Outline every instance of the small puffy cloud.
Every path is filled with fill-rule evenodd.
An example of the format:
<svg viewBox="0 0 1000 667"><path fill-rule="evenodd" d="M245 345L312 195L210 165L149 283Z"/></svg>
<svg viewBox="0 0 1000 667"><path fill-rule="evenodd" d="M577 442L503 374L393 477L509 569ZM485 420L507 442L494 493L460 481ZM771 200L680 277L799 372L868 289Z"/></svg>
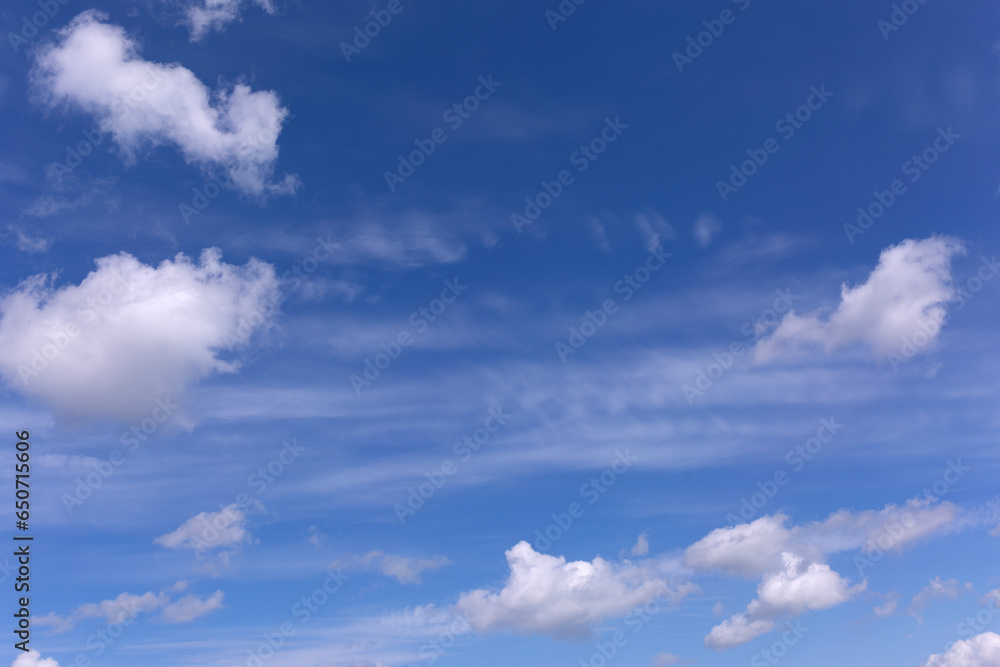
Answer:
<svg viewBox="0 0 1000 667"><path fill-rule="evenodd" d="M653 656L650 663L652 667L668 667L672 665L683 665L694 664L696 660L684 660L678 655L662 652Z"/></svg>
<svg viewBox="0 0 1000 667"><path fill-rule="evenodd" d="M775 625L774 621L767 619L753 619L745 612L733 616L714 627L704 641L706 647L720 650L735 647L751 641L757 637L774 629Z"/></svg>
<svg viewBox="0 0 1000 667"><path fill-rule="evenodd" d="M376 550L360 556L351 556L337 561L330 565L331 569L370 571L377 571L383 575L393 577L403 584L417 584L422 583L421 574L426 571L434 571L452 563L442 555L427 559L410 558L386 554L380 551Z"/></svg>
<svg viewBox="0 0 1000 667"><path fill-rule="evenodd" d="M174 144L187 161L208 170L221 168L239 191L256 196L293 193L298 181L293 175L276 184L270 181L278 154L277 139L288 113L273 91L254 91L242 83L212 92L189 70L177 64L161 64L142 59L138 44L127 36L123 28L105 22L106 16L92 9L77 16L60 32L57 42L40 51L32 76L35 88L47 105L73 107L95 116L102 131L110 133L126 162L133 162L137 154L154 146Z"/></svg>
<svg viewBox="0 0 1000 667"><path fill-rule="evenodd" d="M632 547L630 552L632 556L645 556L649 554L648 532L645 532L639 535L635 545Z"/></svg>
<svg viewBox="0 0 1000 667"><path fill-rule="evenodd" d="M896 593L891 593L886 597L886 601L883 605L877 606L873 609L873 611L877 617L887 617L893 614L898 607L899 601L899 595Z"/></svg>
<svg viewBox="0 0 1000 667"><path fill-rule="evenodd" d="M700 247L704 248L710 245L722 228L721 222L710 213L704 213L696 221L693 228L693 234L696 242Z"/></svg>
<svg viewBox="0 0 1000 667"><path fill-rule="evenodd" d="M591 561L567 562L565 558L539 553L523 540L505 553L511 573L500 592L479 589L461 595L456 608L478 632L510 631L526 635L547 635L560 640L589 637L593 628L608 618L622 617L637 606L646 604L658 598L677 600L696 589L688 583L675 589L648 569L627 562L621 565L615 565L598 557Z"/></svg>
<svg viewBox="0 0 1000 667"><path fill-rule="evenodd" d="M923 621L920 613L934 601L940 599L954 599L960 596L965 590L957 580L953 579L943 580L939 577L935 577L925 588L914 596L908 608L908 613L916 618L922 623Z"/></svg>
<svg viewBox="0 0 1000 667"><path fill-rule="evenodd" d="M329 537L314 526L309 526L306 541L318 549L322 547L326 542Z"/></svg>
<svg viewBox="0 0 1000 667"><path fill-rule="evenodd" d="M791 533L785 526L788 517L779 514L772 516L764 516L750 523L717 529L688 548L684 554L684 565L697 570L719 570L727 574L745 577L755 577L778 566L780 554L791 537Z"/></svg>
<svg viewBox="0 0 1000 667"><path fill-rule="evenodd" d="M784 570L769 575L763 580L758 589L758 604L753 606L754 613L768 617L800 614L810 610L826 609L844 603L855 594L864 590L866 586L862 584L851 589L847 580L841 577L826 564L815 562L807 564L804 559L792 553L787 552L782 555L784 562Z"/></svg>
<svg viewBox="0 0 1000 667"><path fill-rule="evenodd" d="M124 253L96 260L97 267L78 284L53 288L51 275L30 277L0 300L0 374L11 387L71 418L115 418L130 422L157 414L156 409L175 411L168 405L183 394L186 385L214 374L237 371L238 364L219 356L246 347L252 334L271 325L279 300L278 281L271 265L252 259L243 267L224 264L219 249L204 250L197 265L182 254L153 268Z"/></svg>
<svg viewBox="0 0 1000 667"><path fill-rule="evenodd" d="M223 30L226 24L241 18L241 14L244 7L251 3L246 0L196 0L184 8L185 22L191 31L191 41L199 41L211 30ZM251 0L253 4L258 6L271 15L276 14L276 8L271 0Z"/></svg>
<svg viewBox="0 0 1000 667"><path fill-rule="evenodd" d="M31 649L26 653L20 654L13 662L11 667L59 667L58 662L52 658L43 658L37 650Z"/></svg>
<svg viewBox="0 0 1000 667"><path fill-rule="evenodd" d="M189 549L200 552L213 549L238 547L252 540L247 526L248 522L246 514L234 503L216 512L203 512L187 520L175 530L154 540L154 544L171 549Z"/></svg>
<svg viewBox="0 0 1000 667"><path fill-rule="evenodd" d="M921 667L994 667L1000 664L1000 635L992 632L986 632L967 640L961 640L952 645L945 654L933 654Z"/></svg>
<svg viewBox="0 0 1000 667"><path fill-rule="evenodd" d="M831 569L827 564L818 562L807 563L804 558L789 551L782 554L783 569L767 574L758 587L758 598L749 604L746 611L734 616L715 627L705 639L705 646L716 650L727 649L742 644L774 629L776 618L799 615L807 611L825 609L844 603L867 588L865 583L851 587L849 582Z"/></svg>
<svg viewBox="0 0 1000 667"><path fill-rule="evenodd" d="M202 598L192 594L186 596L168 605L163 609L160 618L167 623L187 623L222 608L224 595L222 591L216 591L211 597Z"/></svg>
<svg viewBox="0 0 1000 667"><path fill-rule="evenodd" d="M755 349L755 359L761 363L810 347L820 347L826 352L857 344L865 345L877 358L899 353L904 345L904 339L910 339L919 332L931 341L935 340L946 319L947 311L945 305L956 293L952 282L951 263L954 256L965 252L963 244L952 237L936 236L921 240L910 239L882 251L878 264L865 283L852 288L845 283L841 289L841 301L834 312L800 315L793 311L787 314L770 336L760 341Z"/></svg>

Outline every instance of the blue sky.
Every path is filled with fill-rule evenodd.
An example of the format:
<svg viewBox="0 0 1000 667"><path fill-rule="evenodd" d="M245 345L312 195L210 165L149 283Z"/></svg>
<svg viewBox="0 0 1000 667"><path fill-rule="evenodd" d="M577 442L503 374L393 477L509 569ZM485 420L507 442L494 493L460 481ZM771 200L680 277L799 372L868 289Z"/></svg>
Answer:
<svg viewBox="0 0 1000 667"><path fill-rule="evenodd" d="M9 2L0 14L8 44L0 50L0 253L0 416L10 443L0 456L12 487L16 431L32 433L32 652L3 647L13 666L404 667L419 665L892 665L974 667L1000 664L1000 497L997 480L997 193L1000 186L1000 11L990 3L735 2L462 4L189 0L78 3ZM14 606L12 557L0 571ZM2 507L14 533L13 504Z"/></svg>

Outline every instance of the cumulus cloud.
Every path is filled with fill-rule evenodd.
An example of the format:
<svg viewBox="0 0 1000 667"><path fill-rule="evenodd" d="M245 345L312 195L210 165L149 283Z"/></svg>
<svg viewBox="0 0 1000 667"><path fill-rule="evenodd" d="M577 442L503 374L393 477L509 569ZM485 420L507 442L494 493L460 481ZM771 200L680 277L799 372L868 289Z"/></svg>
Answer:
<svg viewBox="0 0 1000 667"><path fill-rule="evenodd" d="M694 664L695 660L683 660L679 655L662 652L653 656L650 663L654 667L668 667L672 665L681 665Z"/></svg>
<svg viewBox="0 0 1000 667"><path fill-rule="evenodd" d="M59 667L58 662L52 658L43 658L37 650L31 649L26 653L21 654L12 662L12 667Z"/></svg>
<svg viewBox="0 0 1000 667"><path fill-rule="evenodd" d="M992 632L986 632L967 640L961 640L952 645L945 654L934 654L921 667L993 667L1000 664L1000 635Z"/></svg>
<svg viewBox="0 0 1000 667"><path fill-rule="evenodd" d="M696 242L700 247L704 248L710 245L722 228L721 222L710 213L704 213L696 221L693 228L693 234Z"/></svg>
<svg viewBox="0 0 1000 667"><path fill-rule="evenodd" d="M790 539L791 533L785 526L787 518L783 513L772 516L765 516L750 523L717 529L688 548L684 554L684 564L696 570L719 570L727 574L744 577L755 577L777 566L779 555Z"/></svg>
<svg viewBox="0 0 1000 667"><path fill-rule="evenodd" d="M857 344L865 345L877 358L902 353L905 339L910 341L918 332L927 338L921 347L936 339L947 315L945 304L955 296L951 272L952 257L965 252L963 243L951 237L937 236L921 240L907 240L882 251L878 264L865 283L852 288L845 283L841 289L841 301L834 312L801 315L793 311L788 313L771 334L759 342L754 351L757 362L764 363L789 353L817 346L827 352Z"/></svg>
<svg viewBox="0 0 1000 667"><path fill-rule="evenodd" d="M832 570L826 563L808 562L802 557L790 552L783 552L783 568L765 576L758 588L758 598L749 604L746 611L734 616L715 627L705 639L705 646L714 649L726 649L745 643L760 635L771 631L775 627L774 619L786 616L796 616L810 610L821 610L841 604L866 589L866 582L850 587L850 582Z"/></svg>
<svg viewBox="0 0 1000 667"><path fill-rule="evenodd" d="M227 23L240 19L243 8L251 3L247 0L200 0L187 5L184 10L185 14L185 22L191 31L191 41L199 41L211 30L222 30ZM276 8L271 0L251 0L253 4L258 6L271 15L276 13Z"/></svg>
<svg viewBox="0 0 1000 667"><path fill-rule="evenodd" d="M954 504L915 499L902 506L888 505L882 509L861 511L840 510L824 520L789 527L786 515L765 516L750 523L715 530L686 549L682 559L686 566L696 570L714 570L733 576L750 578L761 577L756 597L745 609L714 627L705 639L705 646L718 650L732 648L773 630L778 619L796 616L811 610L825 609L844 603L866 589L866 580L852 586L850 580L833 571L824 559L827 555L845 551L860 551L854 560L860 576L888 551L898 551L923 539L964 528L975 523L963 516ZM886 616L896 607L892 604L885 607Z"/></svg>
<svg viewBox="0 0 1000 667"><path fill-rule="evenodd" d="M510 631L526 635L535 634L552 636L557 639L584 638L589 636L592 628L607 618L622 617L634 608L662 597L677 601L697 588L689 583L674 587L648 569L628 562L617 566L598 557L591 561L567 562L565 558L539 553L523 540L505 553L511 573L500 592L479 589L461 595L456 608L478 632Z"/></svg>
<svg viewBox="0 0 1000 667"><path fill-rule="evenodd" d="M216 373L236 372L240 364L220 356L247 346L253 333L271 325L279 298L278 281L271 265L252 259L242 268L223 263L219 249L204 250L197 265L182 254L153 268L124 253L96 260L97 268L78 284L54 288L51 275L28 278L0 301L0 374L10 386L70 417L109 417L130 421L147 417L169 411L172 399L179 399L187 385Z"/></svg>
<svg viewBox="0 0 1000 667"><path fill-rule="evenodd" d="M374 570L386 576L395 577L401 584L418 584L422 582L421 574L426 571L434 571L452 563L446 558L441 556L425 559L411 558L386 554L380 551L376 550L363 555L350 556L332 563L330 567L334 569L370 571Z"/></svg>
<svg viewBox="0 0 1000 667"><path fill-rule="evenodd" d="M253 196L293 193L298 179L289 175L279 183L270 182L278 155L277 139L288 113L274 91L253 91L243 83L212 92L189 70L177 64L161 64L142 59L138 44L127 36L123 28L105 22L106 16L96 11L85 11L59 32L59 39L39 54L32 76L36 90L47 105L75 107L95 117L102 131L110 133L124 159L131 164L140 151L168 143L177 147L187 162L206 169L221 169L235 188Z"/></svg>

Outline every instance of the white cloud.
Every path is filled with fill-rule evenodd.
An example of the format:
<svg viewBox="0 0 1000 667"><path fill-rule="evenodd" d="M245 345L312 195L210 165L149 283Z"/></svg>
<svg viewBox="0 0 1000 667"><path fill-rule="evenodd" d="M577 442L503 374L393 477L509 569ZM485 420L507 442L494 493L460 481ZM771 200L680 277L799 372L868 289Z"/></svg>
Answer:
<svg viewBox="0 0 1000 667"><path fill-rule="evenodd" d="M875 607L873 611L877 617L887 617L893 614L898 607L899 601L899 595L896 593L890 593L887 597L886 601L883 605Z"/></svg>
<svg viewBox="0 0 1000 667"><path fill-rule="evenodd" d="M222 169L239 191L256 196L291 193L297 185L296 177L288 176L278 184L270 181L278 154L277 139L288 113L273 91L253 91L242 83L212 92L189 70L177 64L159 64L141 58L138 44L127 36L123 28L104 22L106 16L93 10L82 13L60 32L58 42L41 51L31 77L43 100L51 106L67 105L95 116L102 130L111 133L125 161L133 162L138 152L163 144L175 144L187 161L206 169Z"/></svg>
<svg viewBox="0 0 1000 667"><path fill-rule="evenodd" d="M53 289L50 276L36 276L23 282L0 302L0 374L10 386L70 417L110 417L131 421L153 416L162 421L156 406L180 397L188 384L220 372L235 372L240 365L219 355L245 347L252 333L270 326L279 297L278 281L271 266L252 258L243 268L225 264L218 249L204 250L197 265L181 254L153 268L124 253L96 260L97 268L78 284Z"/></svg>
<svg viewBox="0 0 1000 667"><path fill-rule="evenodd" d="M774 629L776 623L769 619L754 619L744 612L732 617L715 626L705 638L704 643L706 647L719 650L734 647L748 642L763 634L767 633Z"/></svg>
<svg viewBox="0 0 1000 667"><path fill-rule="evenodd" d="M189 549L200 552L221 548L232 548L240 546L251 541L251 536L247 526L248 521L245 513L234 503L216 512L203 512L187 520L175 530L154 540L154 544L171 549Z"/></svg>
<svg viewBox="0 0 1000 667"><path fill-rule="evenodd" d="M864 344L877 357L900 353L906 339L910 339L919 332L930 341L935 340L946 319L947 311L944 305L955 295L951 272L951 259L965 250L959 239L936 236L922 240L907 240L882 252L878 264L865 283L852 288L845 283L841 289L841 300L836 310L827 315L820 313L800 315L793 311L787 314L771 335L760 342L755 349L756 361L764 363L791 352L814 346L820 347L827 352L855 344Z"/></svg>
<svg viewBox="0 0 1000 667"><path fill-rule="evenodd" d="M715 216L709 213L703 213L696 221L693 228L693 234L696 242L700 247L704 248L710 245L716 236L722 229L722 224Z"/></svg>
<svg viewBox="0 0 1000 667"><path fill-rule="evenodd" d="M952 503L932 504L926 501L913 500L901 507L889 504L881 510L856 511L840 510L824 520L793 527L787 527L788 518L783 515L765 516L750 523L715 530L688 548L683 555L684 565L697 570L717 570L732 576L761 577L757 598L748 604L746 611L736 614L714 627L705 639L705 646L715 649L733 648L775 628L775 620L842 604L867 588L866 580L854 586L823 562L827 554L853 550L868 554L873 546L882 551L901 550L906 546L936 534L957 530L969 523ZM860 554L854 558L860 574L874 562ZM886 615L895 607L886 605Z"/></svg>
<svg viewBox="0 0 1000 667"><path fill-rule="evenodd" d="M631 556L645 556L649 554L648 532L644 532L638 536L636 543L631 549Z"/></svg>
<svg viewBox="0 0 1000 667"><path fill-rule="evenodd" d="M1000 635L992 632L987 632L976 636L971 639L959 641L952 645L946 653L932 655L922 667L994 667L1000 664Z"/></svg>
<svg viewBox="0 0 1000 667"><path fill-rule="evenodd" d="M807 611L825 609L841 604L866 589L866 582L850 587L850 582L833 571L826 563L808 562L802 557L790 552L782 552L783 568L766 575L758 587L758 598L749 604L746 611L735 615L714 628L705 639L705 646L714 649L725 649L735 647L771 630L775 627L774 619L787 616L797 616Z"/></svg>
<svg viewBox="0 0 1000 667"><path fill-rule="evenodd" d="M745 577L755 577L776 567L779 563L779 556L792 535L785 525L788 517L778 514L773 516L765 516L750 523L717 529L688 548L684 555L685 565L698 570L719 570L727 574Z"/></svg>
<svg viewBox="0 0 1000 667"><path fill-rule="evenodd" d="M142 595L123 593L113 600L105 600L99 603L87 603L79 606L68 618L52 613L34 618L36 624L51 627L55 633L64 632L72 628L82 620L95 619L100 619L107 623L121 623L128 619L135 618L138 614L158 609L169 603L169 595L163 592L157 593L148 592Z"/></svg>
<svg viewBox="0 0 1000 667"><path fill-rule="evenodd" d="M683 660L679 655L662 652L653 656L651 663L652 667L668 667L672 665L680 665L693 664L695 660Z"/></svg>
<svg viewBox="0 0 1000 667"><path fill-rule="evenodd" d="M52 658L42 658L40 653L36 650L32 649L25 653L20 654L13 662L11 667L59 667L58 662Z"/></svg>
<svg viewBox="0 0 1000 667"><path fill-rule="evenodd" d="M142 595L123 593L116 598L96 603L87 603L80 606L66 618L54 613L34 617L33 621L40 626L50 627L54 633L61 633L73 628L82 620L99 619L106 624L125 623L143 613L161 610L160 619L169 623L186 623L218 609L222 608L223 592L217 591L209 598L201 598L195 595L188 595L176 601L170 600L173 594L181 592L187 588L187 582L181 580L169 588L158 593L148 592Z"/></svg>
<svg viewBox="0 0 1000 667"><path fill-rule="evenodd" d="M939 577L935 577L924 589L913 597L908 608L908 612L922 623L923 621L919 613L937 599L954 599L961 595L964 589L958 581L954 579L943 580Z"/></svg>
<svg viewBox="0 0 1000 667"><path fill-rule="evenodd" d="M582 638L589 636L592 628L607 618L623 616L636 607L661 597L678 600L696 588L688 583L675 588L649 570L627 562L621 565L612 564L598 557L591 561L566 562L565 557L556 557L536 552L527 542L522 541L506 552L510 575L500 592L478 589L461 595L456 608L478 632L511 631L524 635L535 634L552 636L557 639Z"/></svg>
<svg viewBox="0 0 1000 667"><path fill-rule="evenodd" d="M364 659L360 660L335 662L326 662L318 664L314 667L389 667L384 663Z"/></svg>
<svg viewBox="0 0 1000 667"><path fill-rule="evenodd" d="M224 595L222 591L216 591L213 595L207 598L201 598L195 595L188 595L166 606L161 613L161 619L169 623L184 623L189 622L222 608Z"/></svg>
<svg viewBox="0 0 1000 667"><path fill-rule="evenodd" d="M246 5L251 4L248 0L197 0L185 7L185 22L191 30L191 41L199 41L211 30L222 30L226 24L240 18L242 10ZM276 14L276 8L271 0L252 0L252 4L259 6L271 15Z"/></svg>
<svg viewBox="0 0 1000 667"><path fill-rule="evenodd" d="M442 555L427 559L410 558L386 554L380 551L376 550L360 556L351 556L333 563L329 566L333 569L356 570L375 570L386 576L395 577L401 584L418 584L422 582L421 574L426 571L434 571L452 563Z"/></svg>
<svg viewBox="0 0 1000 667"><path fill-rule="evenodd" d="M801 557L786 551L782 555L784 562L784 569L764 578L758 589L758 605L751 604L755 613L768 617L800 614L806 611L824 609L838 605L848 600L851 596L864 590L866 586L862 583L851 589L847 580L841 577L826 564L816 562L808 563Z"/></svg>

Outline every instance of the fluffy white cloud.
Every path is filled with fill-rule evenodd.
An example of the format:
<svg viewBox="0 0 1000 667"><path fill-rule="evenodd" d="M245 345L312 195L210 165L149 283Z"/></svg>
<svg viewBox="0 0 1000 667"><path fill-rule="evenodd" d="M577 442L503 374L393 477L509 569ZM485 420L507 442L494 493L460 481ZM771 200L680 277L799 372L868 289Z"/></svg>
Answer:
<svg viewBox="0 0 1000 667"><path fill-rule="evenodd" d="M733 648L775 628L775 620L842 604L867 588L865 580L854 586L824 563L825 555L846 551L862 551L854 560L860 575L887 551L900 550L916 541L971 525L952 503L932 503L926 500L912 500L903 506L888 505L881 510L854 511L840 510L824 520L788 528L785 515L766 516L749 523L715 530L685 550L684 565L697 570L717 570L733 576L761 577L757 598L749 603L746 610L720 623L705 637L705 646L715 649ZM895 604L886 607L885 614L891 613Z"/></svg>
<svg viewBox="0 0 1000 667"><path fill-rule="evenodd" d="M651 660L652 667L667 667L673 665L680 665L693 664L695 660L683 660L679 655L662 652L653 656Z"/></svg>
<svg viewBox="0 0 1000 667"><path fill-rule="evenodd" d="M699 246L704 248L710 245L722 228L721 222L710 213L703 213L697 220L694 225L693 232L696 242Z"/></svg>
<svg viewBox="0 0 1000 667"><path fill-rule="evenodd" d="M186 596L166 606L161 613L161 619L169 623L184 623L189 622L222 608L224 595L222 591L216 591L213 595L207 598L202 598L192 594Z"/></svg>
<svg viewBox="0 0 1000 667"><path fill-rule="evenodd" d="M1000 664L1000 635L992 632L988 632L976 636L971 639L959 641L952 645L945 654L933 654L922 667L994 667Z"/></svg>
<svg viewBox="0 0 1000 667"><path fill-rule="evenodd" d="M717 529L688 548L684 555L685 565L698 570L719 570L727 574L745 577L755 577L776 567L780 563L779 556L791 538L791 532L784 526L788 518L781 514L765 516L750 523Z"/></svg>
<svg viewBox="0 0 1000 667"><path fill-rule="evenodd" d="M127 36L123 28L104 22L104 14L87 10L59 32L59 41L40 52L31 77L43 100L51 106L72 106L95 116L102 131L110 133L126 161L133 162L139 151L163 144L175 144L187 161L206 169L221 168L239 191L256 196L294 192L298 179L289 175L280 183L270 182L278 152L277 139L288 113L273 91L253 91L243 83L212 92L189 70L177 64L154 63L140 57L138 44Z"/></svg>
<svg viewBox="0 0 1000 667"><path fill-rule="evenodd" d="M59 667L58 662L52 658L42 658L41 655L37 650L32 649L25 653L20 654L12 663L12 667Z"/></svg>
<svg viewBox="0 0 1000 667"><path fill-rule="evenodd" d="M333 569L356 570L375 570L386 576L395 577L401 584L418 584L422 582L421 574L426 571L434 571L452 563L442 555L427 559L410 558L386 554L380 551L376 550L360 556L351 556L335 562L329 566Z"/></svg>
<svg viewBox="0 0 1000 667"><path fill-rule="evenodd" d="M630 563L615 565L597 557L591 562L583 561L569 562L563 557L556 557L536 552L524 540L505 552L511 575L498 593L480 589L462 594L456 606L457 611L464 614L473 628L480 632L509 630L521 634L549 635L557 639L589 637L592 628L607 618L621 617L637 606L648 603L657 598L669 598L675 601L696 589L688 583L675 588L649 570Z"/></svg>
<svg viewBox="0 0 1000 667"><path fill-rule="evenodd" d="M187 520L175 530L154 540L154 544L171 549L189 549L200 552L221 548L238 547L252 540L247 525L247 517L237 504L232 504L216 512L203 512Z"/></svg>
<svg viewBox="0 0 1000 667"><path fill-rule="evenodd" d="M242 10L246 5L251 4L248 0L200 0L185 6L185 22L191 30L191 41L197 41L201 39L211 30L222 30L226 24L240 18ZM252 4L259 6L269 14L276 14L276 8L271 0L252 0Z"/></svg>
<svg viewBox="0 0 1000 667"><path fill-rule="evenodd" d="M270 326L279 299L278 282L272 266L254 259L241 268L223 263L217 248L204 251L197 265L181 254L153 268L124 253L97 260L97 268L78 284L53 289L50 276L30 277L0 301L0 374L10 386L70 417L110 417L131 421L154 415L160 423L178 408L170 403L182 395L186 385L218 372L235 372L239 364L219 356L246 346L253 332Z"/></svg>
<svg viewBox="0 0 1000 667"><path fill-rule="evenodd" d="M775 625L774 621L769 619L753 619L745 612L733 616L714 627L704 641L705 646L711 648L719 650L734 647L748 642L763 634L773 631Z"/></svg>
<svg viewBox="0 0 1000 667"><path fill-rule="evenodd" d="M845 283L841 289L841 301L836 310L828 314L818 313L800 315L793 311L787 314L772 333L755 346L755 357L758 362L767 362L784 354L812 346L821 347L827 352L855 344L864 344L878 357L901 353L905 342L919 332L928 339L924 345L936 338L948 314L945 305L956 294L952 283L951 262L953 257L964 252L964 246L958 239L936 236L921 240L907 240L882 252L878 264L865 283L852 288Z"/></svg>
<svg viewBox="0 0 1000 667"><path fill-rule="evenodd" d="M821 610L841 604L867 588L865 583L851 587L850 582L836 573L826 563L814 562L807 563L805 559L791 552L783 552L783 568L765 576L758 588L758 598L749 604L746 611L734 616L715 627L705 639L706 647L714 649L726 649L742 644L775 628L774 619L786 616L795 616L810 610Z"/></svg>

